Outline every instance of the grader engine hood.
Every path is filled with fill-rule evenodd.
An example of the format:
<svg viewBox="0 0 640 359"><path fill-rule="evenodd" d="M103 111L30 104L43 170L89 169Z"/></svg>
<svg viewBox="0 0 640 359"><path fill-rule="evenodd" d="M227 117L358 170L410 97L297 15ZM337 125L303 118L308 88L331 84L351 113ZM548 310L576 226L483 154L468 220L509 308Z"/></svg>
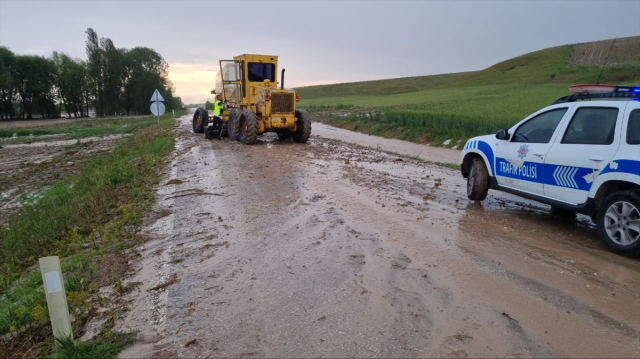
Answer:
<svg viewBox="0 0 640 359"><path fill-rule="evenodd" d="M272 113L286 113L290 114L295 112L295 105L296 93L292 90L277 90L271 92L271 107Z"/></svg>
<svg viewBox="0 0 640 359"><path fill-rule="evenodd" d="M293 115L295 111L295 105L297 98L297 94L294 90L288 89L281 89L260 87L256 87L255 99L258 106L265 106L270 107L268 113Z"/></svg>

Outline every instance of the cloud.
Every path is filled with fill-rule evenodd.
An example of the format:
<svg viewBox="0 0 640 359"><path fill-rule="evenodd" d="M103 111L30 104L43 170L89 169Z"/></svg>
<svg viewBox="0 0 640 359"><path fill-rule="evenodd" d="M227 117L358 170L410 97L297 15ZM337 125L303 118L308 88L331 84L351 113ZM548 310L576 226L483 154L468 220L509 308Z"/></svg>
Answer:
<svg viewBox="0 0 640 359"><path fill-rule="evenodd" d="M169 78L174 85L176 90L176 95L181 97L185 104L198 103L203 103L209 98L213 98L210 92L215 86L215 78L217 74L217 67L210 65L194 64L176 63L170 64Z"/></svg>

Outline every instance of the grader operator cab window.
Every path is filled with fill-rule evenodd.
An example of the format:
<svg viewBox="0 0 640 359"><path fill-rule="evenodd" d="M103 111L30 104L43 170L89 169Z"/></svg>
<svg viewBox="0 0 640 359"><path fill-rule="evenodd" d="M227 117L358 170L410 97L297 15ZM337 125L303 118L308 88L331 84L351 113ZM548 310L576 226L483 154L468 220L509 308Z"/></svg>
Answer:
<svg viewBox="0 0 640 359"><path fill-rule="evenodd" d="M259 63L249 62L248 65L248 80L251 82L263 82L264 80L268 80L275 83L275 64L267 63Z"/></svg>
<svg viewBox="0 0 640 359"><path fill-rule="evenodd" d="M241 68L239 62L235 61L223 60L225 61L221 61L222 75L223 81L232 82L241 80Z"/></svg>
<svg viewBox="0 0 640 359"><path fill-rule="evenodd" d="M220 78L220 84L216 83L216 89L223 88L224 98L226 100L233 103L237 103L242 101L241 87L240 82L242 78L241 65L239 61L225 60L220 61L221 71L219 74Z"/></svg>

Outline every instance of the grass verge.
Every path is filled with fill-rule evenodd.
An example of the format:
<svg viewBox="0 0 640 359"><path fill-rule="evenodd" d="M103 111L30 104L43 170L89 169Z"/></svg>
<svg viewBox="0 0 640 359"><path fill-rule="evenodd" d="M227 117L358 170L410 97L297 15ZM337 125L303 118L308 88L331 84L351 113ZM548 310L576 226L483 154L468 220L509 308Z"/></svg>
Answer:
<svg viewBox="0 0 640 359"><path fill-rule="evenodd" d="M66 291L76 337L82 333L86 320L92 316L105 299L98 296L98 288L112 285L114 292L122 294L130 289L123 286L121 280L128 268L128 261L136 254L126 250L137 244L136 230L143 213L151 207L154 197L152 187L159 182L159 171L163 165L163 159L174 149L173 120L167 116L162 120L162 130L150 125L156 122L146 121L118 144L111 153L94 157L81 165L77 174L71 175L26 201L7 227L0 229L0 343L0 357L35 357L45 355L54 347L41 277L37 267L37 258L49 255L60 255ZM78 344L81 353L106 346L110 348L99 352L115 358L115 348L126 341L127 334L109 332L114 319L110 317L100 334L100 340ZM63 351L58 350L56 357L66 357ZM116 317L119 313L115 310L112 315Z"/></svg>
<svg viewBox="0 0 640 359"><path fill-rule="evenodd" d="M115 358L122 349L127 345L133 343L134 337L133 333L127 333L115 332L106 334L102 339L89 343L80 343L76 342L70 338L60 339L55 339L56 347L51 356L52 359L84 359L86 358L101 359Z"/></svg>

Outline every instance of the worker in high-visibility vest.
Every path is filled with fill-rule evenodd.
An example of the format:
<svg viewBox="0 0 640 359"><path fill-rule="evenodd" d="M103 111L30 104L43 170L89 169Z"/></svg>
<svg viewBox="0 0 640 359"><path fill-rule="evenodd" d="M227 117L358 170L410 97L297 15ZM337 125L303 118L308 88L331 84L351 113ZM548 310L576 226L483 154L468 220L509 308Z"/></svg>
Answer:
<svg viewBox="0 0 640 359"><path fill-rule="evenodd" d="M222 125L223 124L222 115L223 108L224 106L221 93L216 98L214 105L213 129L211 130L217 130L219 134L217 138L221 139Z"/></svg>

